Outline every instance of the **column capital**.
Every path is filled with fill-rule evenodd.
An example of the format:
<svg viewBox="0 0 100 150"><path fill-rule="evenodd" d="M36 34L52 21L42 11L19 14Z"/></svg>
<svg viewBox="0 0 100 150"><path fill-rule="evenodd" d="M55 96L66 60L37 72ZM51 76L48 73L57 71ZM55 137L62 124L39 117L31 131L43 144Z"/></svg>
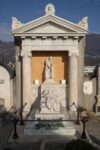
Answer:
<svg viewBox="0 0 100 150"><path fill-rule="evenodd" d="M21 51L21 56L24 57L32 57L32 52L30 51Z"/></svg>
<svg viewBox="0 0 100 150"><path fill-rule="evenodd" d="M74 53L70 52L69 52L69 56L72 57L78 57L80 55L77 53L72 52Z"/></svg>

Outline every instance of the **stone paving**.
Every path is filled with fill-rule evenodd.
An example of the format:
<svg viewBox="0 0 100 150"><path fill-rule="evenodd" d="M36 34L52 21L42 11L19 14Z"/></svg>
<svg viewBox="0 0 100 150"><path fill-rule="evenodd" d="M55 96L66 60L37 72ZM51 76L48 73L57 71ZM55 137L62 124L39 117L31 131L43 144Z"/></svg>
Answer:
<svg viewBox="0 0 100 150"><path fill-rule="evenodd" d="M9 138L10 137L13 130L13 124L11 123L9 123L1 129L0 130L0 150L5 150L3 149L8 147L12 149L10 150L23 150L21 149L26 150L44 150L44 145L45 143L45 150L62 150L62 148L63 148L65 144L64 142L60 143L59 142L59 141L55 143L55 142L51 141L53 142L46 142L46 145L45 142L45 141L41 143L41 141L39 141L32 143L28 144L30 143L17 143L15 139L15 142L11 143L8 142ZM92 116L86 124L87 134L88 132L89 136L91 139L93 143L96 147L100 148L100 117L98 117ZM81 137L82 129L82 123L80 126L76 126L79 133L78 133Z"/></svg>

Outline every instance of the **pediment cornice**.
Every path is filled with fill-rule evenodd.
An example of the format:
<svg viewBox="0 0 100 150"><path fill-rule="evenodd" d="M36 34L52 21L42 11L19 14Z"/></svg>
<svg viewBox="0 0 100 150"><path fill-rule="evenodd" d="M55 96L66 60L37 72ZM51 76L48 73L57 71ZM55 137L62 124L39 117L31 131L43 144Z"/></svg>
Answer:
<svg viewBox="0 0 100 150"><path fill-rule="evenodd" d="M47 23L52 23L56 25L54 26L59 25L60 27L64 27L62 28L66 29L66 33L68 29L69 30L74 33L81 33L86 34L87 32L88 31L83 28L78 25L80 24L75 24L67 20L66 20L54 15L46 15L44 16L39 18L28 23L24 24L20 27L14 30L13 29L13 34L19 34L19 37L21 33L25 34L29 34L27 33L29 30L31 34L31 30L33 30Z"/></svg>

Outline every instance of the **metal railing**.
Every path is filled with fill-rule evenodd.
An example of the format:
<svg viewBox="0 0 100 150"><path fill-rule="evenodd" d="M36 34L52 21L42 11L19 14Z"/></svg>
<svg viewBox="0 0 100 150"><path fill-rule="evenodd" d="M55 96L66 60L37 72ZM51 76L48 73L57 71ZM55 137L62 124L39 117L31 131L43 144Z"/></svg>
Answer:
<svg viewBox="0 0 100 150"><path fill-rule="evenodd" d="M34 119L30 120L26 119L23 119L23 111L26 105L27 105L26 102L23 106L16 111L14 113L13 120L12 121L14 126L14 130L12 138L14 139L18 139L17 126L18 122L21 122L18 124L23 125L24 125L24 122L37 122L35 121L42 122L65 122L63 121L69 122L70 121L76 124L76 125L80 125L80 122L82 122L83 126L81 138L84 139L88 138L86 136L86 123L88 120L89 119L85 116L81 118L80 119L80 115L79 106L75 106L77 105L74 103L67 109L71 109L69 108L73 106L76 108L77 116L78 117L74 120L71 119L67 120L60 119L54 120L50 120L36 119L38 120Z"/></svg>

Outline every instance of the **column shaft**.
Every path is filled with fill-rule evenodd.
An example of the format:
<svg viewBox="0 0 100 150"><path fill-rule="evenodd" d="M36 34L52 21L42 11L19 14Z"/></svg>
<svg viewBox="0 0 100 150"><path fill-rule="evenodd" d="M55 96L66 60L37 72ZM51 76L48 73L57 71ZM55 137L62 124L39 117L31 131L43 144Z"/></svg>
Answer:
<svg viewBox="0 0 100 150"><path fill-rule="evenodd" d="M16 57L16 85L15 83L16 87L16 99L14 95L14 106L15 104L16 108L20 108L21 104L21 65L20 52L20 41L15 40L15 51L16 55L15 53Z"/></svg>
<svg viewBox="0 0 100 150"><path fill-rule="evenodd" d="M77 55L75 54L71 54L70 57L70 62L69 66L70 64L69 73L69 105L73 105L71 104L74 103L77 105L78 97L78 87L77 72Z"/></svg>
<svg viewBox="0 0 100 150"><path fill-rule="evenodd" d="M32 75L31 71L32 73L31 67L32 69L31 64L31 54L24 54L23 57L23 62L22 60L23 64L23 106L26 102L27 104L25 108L25 111L30 111L31 103L31 90L32 80L31 73Z"/></svg>

